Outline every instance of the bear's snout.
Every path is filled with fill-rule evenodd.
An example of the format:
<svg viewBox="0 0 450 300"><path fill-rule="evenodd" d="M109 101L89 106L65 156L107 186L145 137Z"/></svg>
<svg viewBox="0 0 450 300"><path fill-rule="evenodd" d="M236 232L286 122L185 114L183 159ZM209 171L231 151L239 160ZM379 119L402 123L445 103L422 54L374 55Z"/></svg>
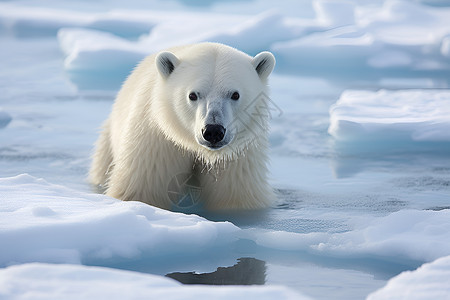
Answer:
<svg viewBox="0 0 450 300"><path fill-rule="evenodd" d="M202 135L205 140L214 145L223 140L226 130L222 125L212 124L207 124L202 130Z"/></svg>

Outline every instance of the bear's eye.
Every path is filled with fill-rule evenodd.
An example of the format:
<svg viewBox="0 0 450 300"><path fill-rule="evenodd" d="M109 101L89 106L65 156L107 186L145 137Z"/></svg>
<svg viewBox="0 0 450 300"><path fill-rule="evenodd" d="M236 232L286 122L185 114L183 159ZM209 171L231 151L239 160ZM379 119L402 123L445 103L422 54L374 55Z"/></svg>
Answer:
<svg viewBox="0 0 450 300"><path fill-rule="evenodd" d="M195 92L191 92L189 95L189 99L192 101L194 101L198 100L198 97L196 93Z"/></svg>
<svg viewBox="0 0 450 300"><path fill-rule="evenodd" d="M240 94L237 92L233 92L232 96L231 94L231 99L234 100L238 100L240 98Z"/></svg>

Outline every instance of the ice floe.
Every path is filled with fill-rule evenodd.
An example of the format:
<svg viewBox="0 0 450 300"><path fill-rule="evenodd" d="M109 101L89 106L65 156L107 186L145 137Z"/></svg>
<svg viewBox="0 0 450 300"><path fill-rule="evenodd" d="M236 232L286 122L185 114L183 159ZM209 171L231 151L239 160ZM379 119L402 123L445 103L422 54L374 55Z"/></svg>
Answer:
<svg viewBox="0 0 450 300"><path fill-rule="evenodd" d="M79 83L81 76L72 76L73 80L83 89L93 89L98 79L102 88L115 88L140 60L147 55L175 45L207 41L226 43L252 55L264 50L271 50L278 59L277 71L299 74L328 76L337 79L351 78L355 79L412 78L420 78L432 75L446 81L450 71L449 55L450 9L446 7L434 7L408 1L390 0L372 5L349 1L314 0L312 6L316 15L312 18L293 17L282 11L270 10L255 15L247 14L214 13L142 10L97 12L69 11L63 9L18 7L13 4L2 4L4 13L0 13L0 21L3 30L17 36L24 36L32 34L53 35L60 30L58 37L66 58L65 67L69 73L77 72L92 73L93 69L98 76L90 78L91 86L85 82Z"/></svg>
<svg viewBox="0 0 450 300"><path fill-rule="evenodd" d="M416 300L439 299L448 299L450 292L450 256L446 256L435 261L434 262L422 265L421 267L414 271L407 271L389 280L386 286L369 295L366 300Z"/></svg>
<svg viewBox="0 0 450 300"><path fill-rule="evenodd" d="M390 263L411 269L424 262L431 262L413 272L406 272L394 278L380 291L372 294L369 299L426 299L448 293L449 259L450 252L447 157L431 160L424 159L417 168L420 174L392 172L396 186L389 185L390 164L382 166L386 173L360 177L348 171L373 164L380 169L380 163L360 156L356 162L339 161L353 178L339 179L340 189L332 190L333 181L325 177L328 164L327 108L342 90L334 91L322 100L318 95L332 91L330 84L348 83L346 79L369 80L370 91L347 90L330 110L330 133L337 149L399 149L402 161L411 162L405 150L429 146L433 156L449 153L449 92L445 90L416 88L448 88L450 75L450 9L444 0L398 1L340 1L314 0L309 18L302 15L303 2L283 2L284 10L264 10L273 6L271 1L259 1L258 13L248 9L255 2L222 4L210 10L193 10L187 0L183 11L180 3L128 1L118 5L128 9L110 8L106 2L45 2L22 1L0 3L0 24L4 61L0 120L2 177L29 171L47 180L77 187L77 191L26 175L0 179L0 245L0 267L0 298L22 299L28 296L61 299L79 298L83 289L87 298L132 298L121 292L140 291L143 299L158 293L165 298L259 298L302 299L286 289L271 286L246 288L186 287L161 277L79 265L26 264L32 262L120 266L131 269L133 263L147 261L176 265L176 270L209 272L217 267L215 261L203 267L204 253L221 256L231 248L249 250L255 256L273 253L277 258L311 256L321 261L364 263L381 262L385 269ZM170 46L201 41L214 41L230 44L252 55L263 50L273 51L277 58L277 69L271 82L274 102L284 110L282 120L273 119L271 142L283 157L274 159L274 167L282 184L305 191L291 196L291 202L282 203L287 209L273 210L277 215L268 226L259 224L253 229L241 229L227 222L212 222L200 217L167 212L136 202L121 202L104 196L79 192L90 189L83 180L88 164L90 147L97 135L95 130L105 118L114 96L102 92L88 101L75 100L79 91L71 91L62 73L64 69L79 89L117 89L138 61L147 55ZM328 284L334 275L345 277L340 270L326 268L310 277L309 287L326 298L321 284ZM332 285L355 296L354 285L366 294L372 287L343 278ZM268 276L279 276L277 283L300 272L297 265L289 272L271 273L274 262L268 259ZM354 188L373 187L366 182L373 181L386 188L386 193L370 190L355 196ZM389 202L399 202L374 215L370 207ZM296 75L319 75L319 84L312 84ZM393 91L378 90L377 82L386 87L416 89ZM349 208L353 203L361 210L361 220ZM330 193L322 198L312 196L319 189ZM162 10L163 5L178 5L178 10ZM233 265L235 257L227 257L227 265ZM68 169L76 169L75 175L68 176ZM189 267L179 263L191 259ZM369 266L367 277L374 277ZM316 212L317 205L327 211ZM341 198L355 198L346 202Z"/></svg>
<svg viewBox="0 0 450 300"><path fill-rule="evenodd" d="M114 258L126 258L139 257L144 252L146 256L181 253L188 254L209 247L213 247L230 241L232 233L239 229L229 222L211 222L195 215L187 215L165 211L139 202L123 202L103 195L82 193L61 186L50 184L43 180L26 175L20 175L15 177L0 179L0 194L2 205L0 212L0 240L3 245L9 245L0 249L0 266L27 262L78 263L88 260L98 260Z"/></svg>
<svg viewBox="0 0 450 300"><path fill-rule="evenodd" d="M0 192L4 204L1 209L0 228L0 240L9 246L0 249L0 264L4 266L10 264L31 262L76 263L114 258L136 258L145 253L146 257L156 256L162 253L174 255L178 253L189 254L210 247L218 247L231 244L241 238L253 240L260 246L273 249L288 251L310 251L316 254L328 256L372 256L388 259L402 259L420 261L430 261L450 254L450 233L446 230L450 225L450 211L445 209L437 211L431 210L402 210L383 217L373 217L371 221L366 220L349 231L336 233L322 232L301 233L257 230L242 230L228 222L212 222L195 215L188 215L166 211L138 202L123 202L103 195L78 192L25 174L14 177L0 179Z"/></svg>
<svg viewBox="0 0 450 300"><path fill-rule="evenodd" d="M370 221L355 227L352 231L338 233L316 232L303 234L290 232L272 231L264 233L258 235L255 240L258 245L275 249L291 251L305 251L323 255L346 257L375 257L400 261L432 261L440 257L450 255L450 233L447 229L450 225L450 210L437 211L427 210L402 210L383 217L375 218Z"/></svg>
<svg viewBox="0 0 450 300"><path fill-rule="evenodd" d="M330 109L330 125L328 131L337 141L346 144L357 143L356 147L367 148L373 147L377 149L383 146L394 151L400 144L406 144L410 148L414 148L414 145L434 144L434 149L447 150L450 143L450 92L446 90L416 90L412 89L395 91L381 90L376 92L349 90L344 92L339 99Z"/></svg>
<svg viewBox="0 0 450 300"><path fill-rule="evenodd" d="M450 33L449 18L450 10L425 6L415 3L404 1L385 1L382 7L364 6L356 6L354 10L354 23L346 26L334 27L329 30L312 34L288 41L275 43L272 48L285 68L303 70L307 73L322 74L324 69L334 77L376 78L386 76L398 77L423 76L429 72L442 76L448 76L450 65L446 57L448 49L446 41ZM348 9L338 16L346 20L352 20Z"/></svg>

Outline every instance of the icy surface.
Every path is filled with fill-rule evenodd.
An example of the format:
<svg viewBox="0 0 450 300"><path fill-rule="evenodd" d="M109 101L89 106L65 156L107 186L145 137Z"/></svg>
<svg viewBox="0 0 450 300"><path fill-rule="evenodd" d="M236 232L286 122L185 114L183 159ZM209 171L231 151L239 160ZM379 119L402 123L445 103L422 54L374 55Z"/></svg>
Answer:
<svg viewBox="0 0 450 300"><path fill-rule="evenodd" d="M307 251L325 255L354 256L372 256L421 261L431 261L442 256L450 255L450 233L446 230L450 225L450 210L436 211L404 210L357 225L352 231L340 233L319 232L313 233L299 233L279 231L260 232L249 229L242 231L237 227L228 222L211 222L195 215L188 215L166 211L138 202L124 202L102 195L79 192L24 174L15 177L0 179L0 192L2 204L0 223L0 240L9 245L0 250L0 264L4 266L9 264L30 262L77 263L115 258L139 258L144 252L146 257L165 255L189 254L202 251L206 248L219 247L236 242L239 237L254 240L257 245L278 250L297 251Z"/></svg>
<svg viewBox="0 0 450 300"><path fill-rule="evenodd" d="M367 141L384 143L389 142L445 142L450 143L450 92L446 90L407 90L393 91L381 90L377 92L365 91L347 91L343 93L338 101L330 108L330 126L328 132L340 141Z"/></svg>
<svg viewBox="0 0 450 300"><path fill-rule="evenodd" d="M170 212L155 208L139 202L123 202L101 195L79 192L25 175L0 180L0 192L2 204L0 230L0 240L9 246L0 250L0 265L22 264L27 262L109 264L113 261L144 259L150 261L163 257L180 256L191 257L196 254L214 251L220 255L223 249L238 249L243 254L250 250L242 244L244 240L254 242L253 250L270 249L286 253L305 252L326 257L383 259L406 263L413 261L430 261L450 254L450 237L448 232L450 216L448 210L436 211L404 210L357 225L352 231L340 233L314 232L304 234L291 232L248 229L242 230L227 222L211 222L197 216ZM49 277L55 272L65 272L64 268L49 267Z"/></svg>
<svg viewBox="0 0 450 300"><path fill-rule="evenodd" d="M336 1L316 0L311 5L312 15L292 16L292 12L283 7L255 14L243 9L241 14L189 11L182 13L178 11L130 10L125 11L115 10L104 12L80 11L73 13L63 8L36 9L32 12L9 3L2 4L4 30L15 36L55 35L57 31L61 47L66 55L65 66L73 81L82 89L102 89L117 86L134 66L145 56L171 46L204 41L212 41L225 43L252 54L265 50L272 50L278 59L278 70L297 74L322 75L338 80L345 78L372 80L388 77L422 78L432 75L443 85L448 83L450 65L448 61L450 28L449 24L450 8L433 7L407 1L388 0L383 2L378 1L371 5L360 5L347 1ZM91 79L94 75L103 79L93 84ZM327 69L326 74L320 74L323 68ZM300 10L304 4L298 3Z"/></svg>
<svg viewBox="0 0 450 300"><path fill-rule="evenodd" d="M448 299L450 294L450 256L446 256L428 264L425 264L416 270L414 271L407 271L390 280L385 287L371 294L367 298L367 300L414 300L437 299Z"/></svg>
<svg viewBox="0 0 450 300"><path fill-rule="evenodd" d="M281 59L284 67L306 69L312 72L318 68L327 68L330 74L339 77L380 77L383 73L396 74L402 73L409 77L414 74L421 75L434 70L436 75L445 70L447 75L450 65L445 57L446 47L442 42L450 32L448 13L448 9L435 8L423 6L409 1L384 1L381 8L376 6L368 6L356 7L351 15L352 10L341 5L333 9L336 17L345 21L348 25L289 41L275 43L272 49Z"/></svg>
<svg viewBox="0 0 450 300"><path fill-rule="evenodd" d="M305 300L310 299L284 287L277 286L242 287L234 286L230 287L196 286L185 286L171 279L153 275L95 267L41 264L34 263L11 267L0 270L0 298L15 300L26 299L32 300L43 299L49 300L72 299L96 299L100 300L119 299L244 299L280 299Z"/></svg>
<svg viewBox="0 0 450 300"><path fill-rule="evenodd" d="M177 13L161 12L157 14L149 12L147 17L158 24L148 34L136 40L131 40L103 31L84 29L63 28L58 33L58 38L62 49L66 55L65 64L66 69L80 88L89 89L107 88L123 80L128 73L141 59L150 54L176 45L193 43L203 41L212 41L224 43L236 47L250 54L256 54L262 49L269 49L271 44L275 40L286 40L303 34L305 30L303 26L295 23L287 22L281 14L274 12L266 12L256 16L243 16L216 14L185 13L181 15ZM105 76L103 86L97 81L95 87L85 78L86 74L92 75L94 69L97 76ZM196 22L192 20L202 20Z"/></svg>
<svg viewBox="0 0 450 300"><path fill-rule="evenodd" d="M81 263L87 261L117 258L128 258L139 257L143 252L147 256L189 254L203 248L217 246L227 242L231 233L239 229L230 223L211 222L195 215L186 215L168 212L139 202L124 202L98 194L87 194L50 184L41 179L36 179L26 174L11 178L0 179L0 201L2 202L0 224L0 239L5 246L0 249L0 265L4 266L15 263L34 262L71 263Z"/></svg>
<svg viewBox="0 0 450 300"><path fill-rule="evenodd" d="M91 271L105 278L123 279L123 289L147 290L146 286L131 282L137 277L148 279L152 288L163 290L159 283L167 282L184 296L198 288L186 288L160 277L123 273L111 268L161 275L179 273L186 277L205 278L214 272L229 271L233 280L256 277L267 285L267 289L238 289L237 293L272 293L280 298L291 293L271 286L275 284L292 288L314 299L362 299L384 285L406 295L410 287L417 288L413 294L426 300L427 286L434 286L437 292L446 291L440 283L448 279L448 260L438 258L450 255L449 219L450 197L449 101L450 9L445 1L368 1L288 0L275 4L268 0L231 2L223 1L47 1L21 0L0 3L0 178L0 245L0 262L1 266L15 265L0 271L17 284L19 297L35 280L37 289L52 282L42 282L41 273L58 276L63 272L90 277ZM124 203L94 193L86 180L93 145L123 80L141 58L169 46L205 40L223 42L252 54L266 50L274 52L278 64L270 82L273 108L270 137L272 183L278 195L278 202L267 211L230 214L197 213L204 217L166 212L138 203ZM68 274L67 287L72 280L91 292L95 287ZM29 265L28 262L71 263L78 266ZM228 294L233 292L225 288L215 292L213 287L206 292ZM116 290L98 278L103 290ZM412 273L401 273L435 261ZM92 269L85 265L107 267L111 269ZM242 261L251 262L242 273ZM439 281L434 277L439 268ZM28 279L21 284L19 277Z"/></svg>
<svg viewBox="0 0 450 300"><path fill-rule="evenodd" d="M332 255L337 255L341 257L384 257L394 259L398 261L406 260L430 261L450 254L450 233L447 229L450 225L450 210L435 211L403 210L380 218L375 218L371 221L350 231L342 233L308 233L304 234L288 232L268 232L257 236L256 243L262 246L283 250L297 251L301 250L316 253Z"/></svg>

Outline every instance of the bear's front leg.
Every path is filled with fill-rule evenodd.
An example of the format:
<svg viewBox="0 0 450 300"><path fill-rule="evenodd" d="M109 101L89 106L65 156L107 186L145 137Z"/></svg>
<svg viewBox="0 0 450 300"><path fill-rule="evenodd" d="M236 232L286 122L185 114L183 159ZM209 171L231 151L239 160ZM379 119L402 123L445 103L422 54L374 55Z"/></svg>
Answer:
<svg viewBox="0 0 450 300"><path fill-rule="evenodd" d="M144 202L154 206L166 209L171 209L173 200L169 196L169 184L177 175L192 172L193 159L190 156L182 151L170 141L163 138L160 134L148 132L145 135L128 142L125 142L114 158L114 167L108 184L107 195L123 200Z"/></svg>

